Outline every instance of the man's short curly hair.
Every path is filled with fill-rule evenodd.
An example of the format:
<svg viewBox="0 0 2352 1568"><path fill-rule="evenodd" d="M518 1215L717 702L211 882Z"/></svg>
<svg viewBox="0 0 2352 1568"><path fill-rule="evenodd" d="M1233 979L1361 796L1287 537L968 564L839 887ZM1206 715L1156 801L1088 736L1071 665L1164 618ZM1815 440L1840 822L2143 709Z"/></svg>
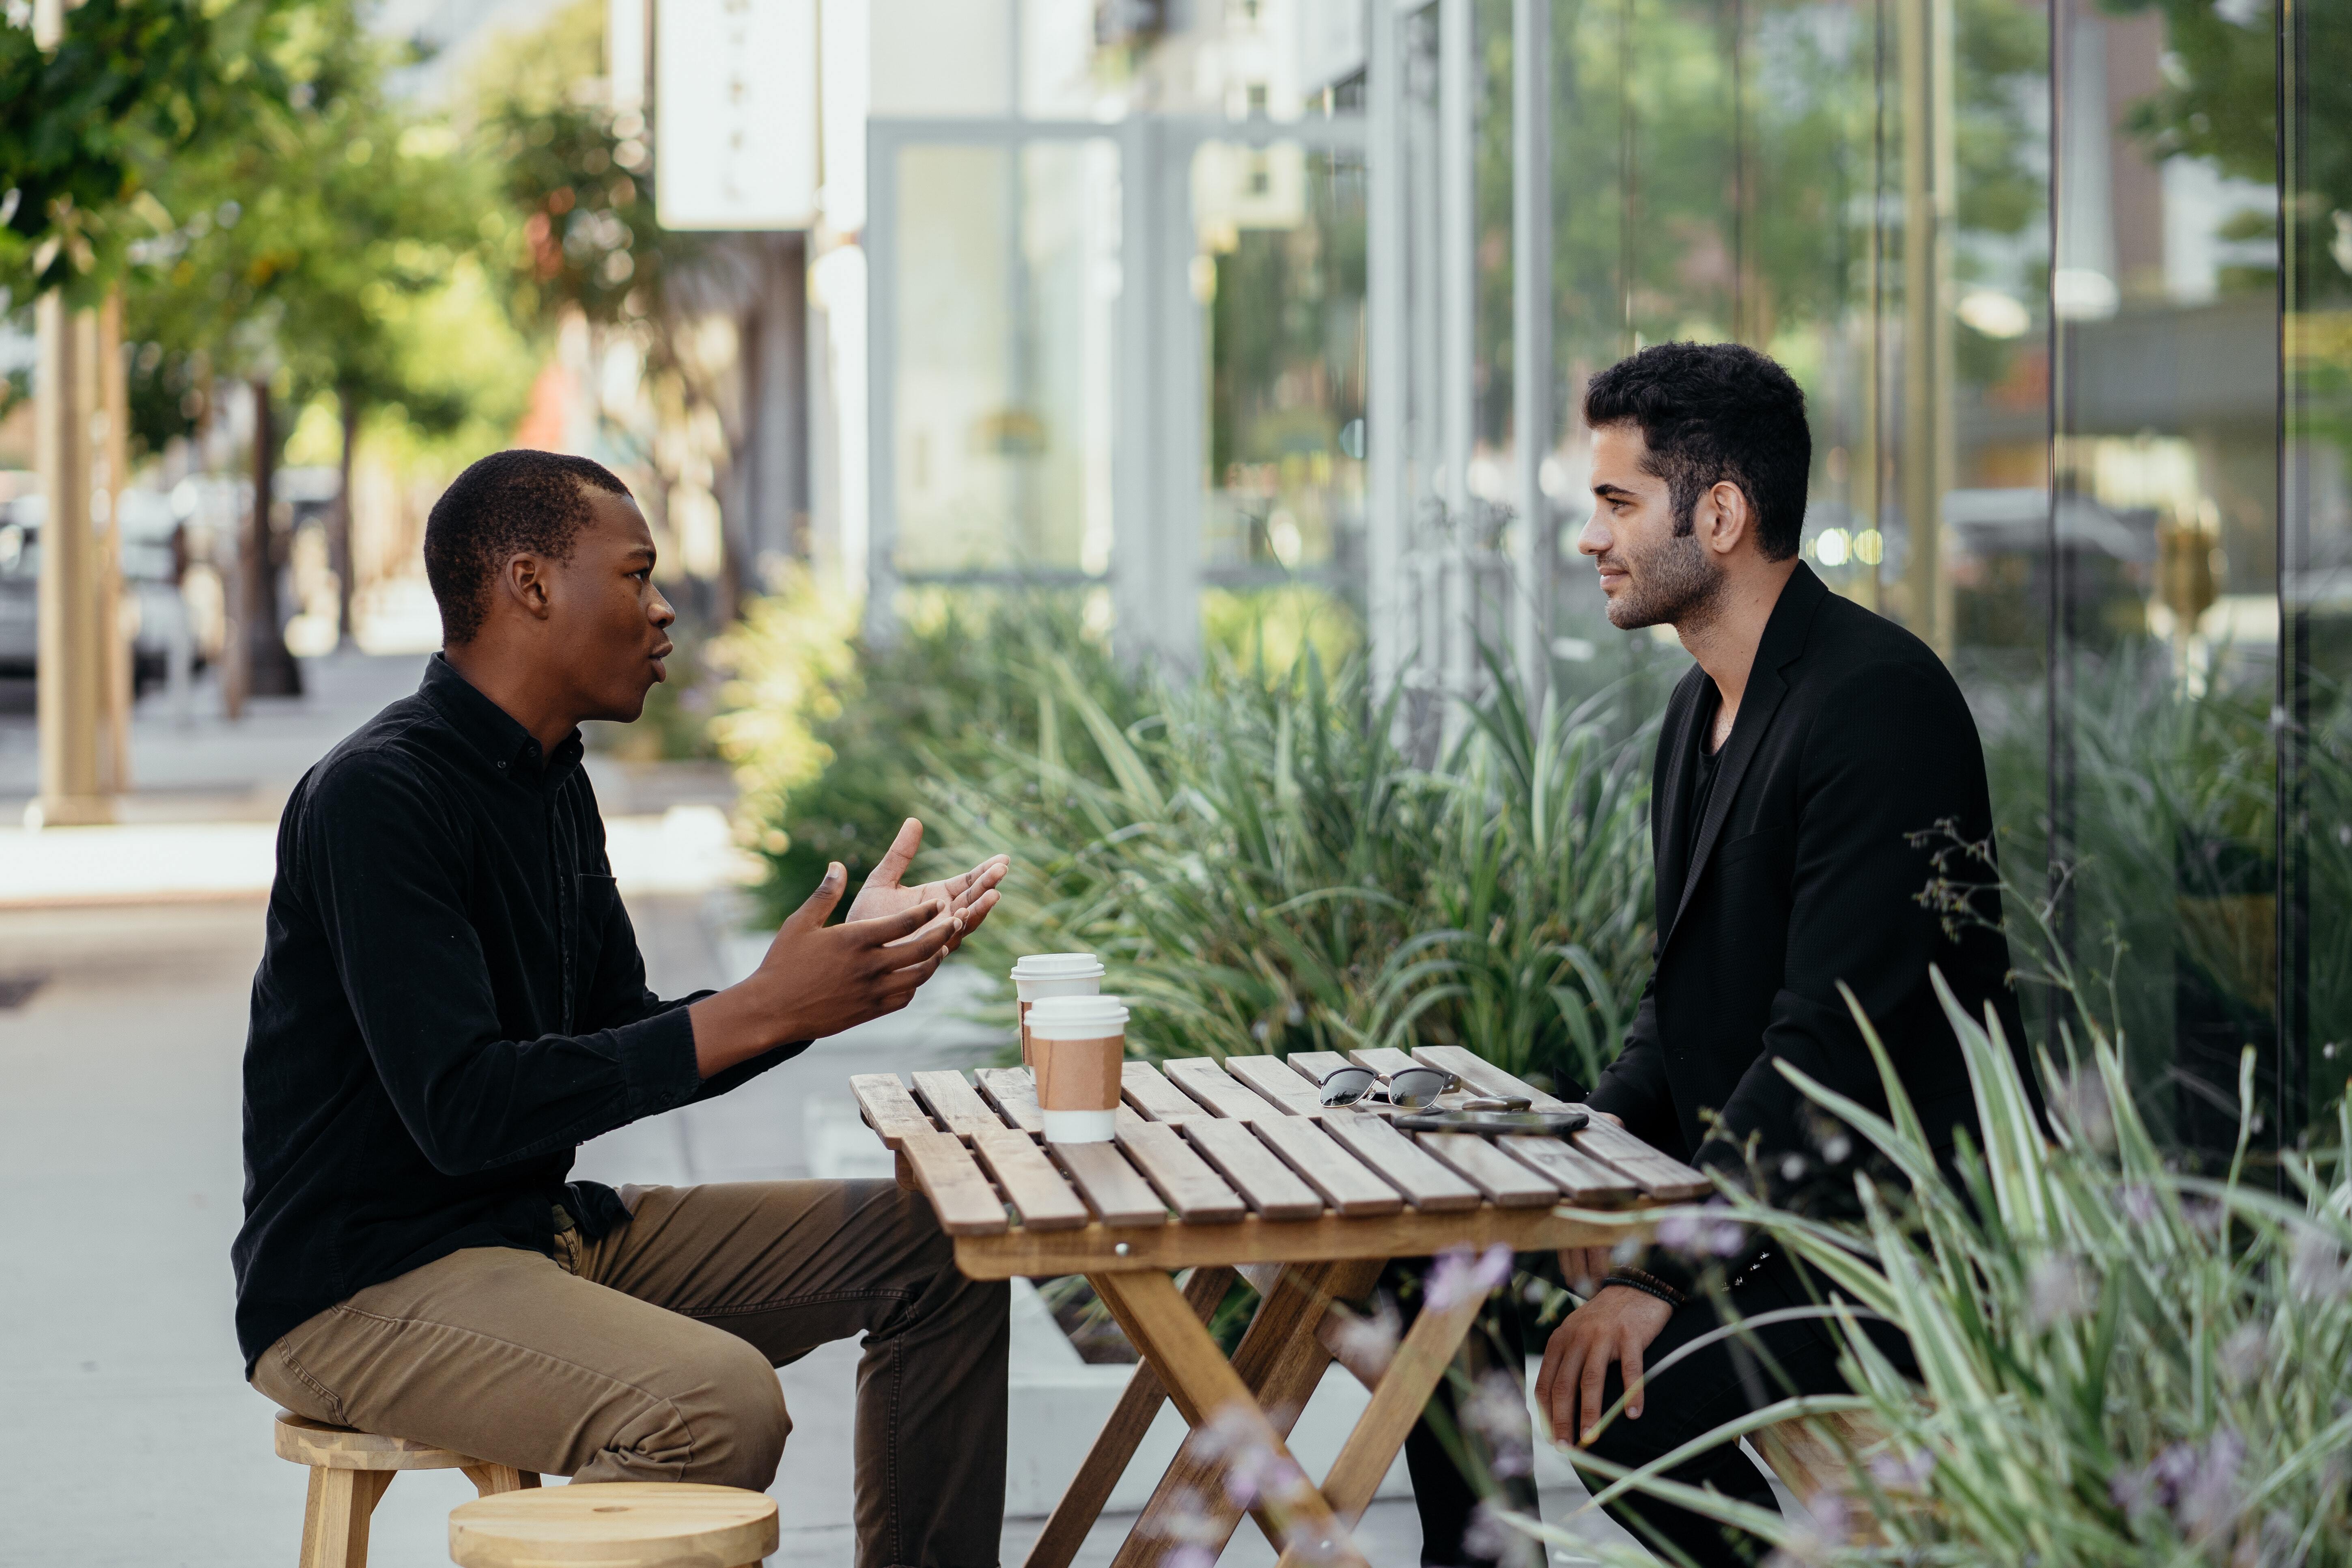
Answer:
<svg viewBox="0 0 2352 1568"><path fill-rule="evenodd" d="M1811 442L1802 392L1779 363L1742 344L1675 342L1649 346L1601 372L1587 384L1585 419L1592 428L1630 421L1642 428L1649 450L1643 467L1668 483L1677 534L1692 532L1696 500L1714 484L1728 479L1744 492L1755 512L1759 551L1768 562L1794 556L1801 543L1811 464Z"/></svg>
<svg viewBox="0 0 2352 1568"><path fill-rule="evenodd" d="M585 458L517 447L494 453L473 463L452 482L430 511L424 544L426 574L443 619L445 645L467 644L479 633L487 618L492 584L509 559L527 552L569 561L578 531L593 521L587 490L628 497L628 487L604 466Z"/></svg>

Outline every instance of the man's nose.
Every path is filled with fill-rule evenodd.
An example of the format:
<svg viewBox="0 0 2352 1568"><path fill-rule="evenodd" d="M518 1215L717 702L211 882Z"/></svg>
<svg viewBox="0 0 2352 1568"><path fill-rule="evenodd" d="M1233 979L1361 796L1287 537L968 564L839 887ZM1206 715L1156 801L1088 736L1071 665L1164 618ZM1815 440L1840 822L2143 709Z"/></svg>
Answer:
<svg viewBox="0 0 2352 1568"><path fill-rule="evenodd" d="M1577 547L1579 552L1588 556L1600 556L1610 548L1613 541L1602 524L1597 509L1579 534Z"/></svg>
<svg viewBox="0 0 2352 1568"><path fill-rule="evenodd" d="M648 611L649 618L656 627L666 628L674 623L677 617L674 608L659 590L656 587Z"/></svg>

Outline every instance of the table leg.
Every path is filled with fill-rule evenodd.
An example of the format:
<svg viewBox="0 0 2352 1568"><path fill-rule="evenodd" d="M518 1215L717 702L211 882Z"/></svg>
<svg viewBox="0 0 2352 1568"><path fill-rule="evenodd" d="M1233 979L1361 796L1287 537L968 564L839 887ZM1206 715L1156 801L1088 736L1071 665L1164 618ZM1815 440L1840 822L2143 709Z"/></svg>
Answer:
<svg viewBox="0 0 2352 1568"><path fill-rule="evenodd" d="M1168 1393L1150 1363L1139 1364L1118 1403L1024 1561L1024 1568L1068 1568L1156 1416ZM1227 1294L1235 1274L1231 1268L1213 1266L1195 1268L1183 1292L1186 1304L1205 1324Z"/></svg>
<svg viewBox="0 0 2352 1568"><path fill-rule="evenodd" d="M1261 1450L1269 1473L1288 1472L1292 1479L1261 1500L1276 1517L1298 1560L1362 1565L1364 1561L1320 1492L1307 1480L1251 1390L1202 1324L1185 1306L1169 1278L1155 1272L1096 1276L1095 1284L1140 1351L1157 1365L1169 1392L1195 1427L1186 1447L1197 1450L1214 1435Z"/></svg>
<svg viewBox="0 0 2352 1568"><path fill-rule="evenodd" d="M1464 1300L1441 1309L1425 1305L1373 1392L1372 1398L1338 1456L1319 1491L1341 1528L1353 1529L1485 1306L1486 1292L1472 1292ZM1286 1548L1276 1568L1298 1568L1312 1559Z"/></svg>
<svg viewBox="0 0 2352 1568"><path fill-rule="evenodd" d="M1233 1367L1285 1440L1320 1381L1329 1358L1317 1333L1333 1300L1354 1302L1370 1293L1382 1270L1380 1260L1270 1267L1251 1276L1264 1299L1233 1359ZM1188 1540L1221 1552L1243 1514L1223 1493L1221 1460L1187 1446L1171 1463L1127 1542L1113 1561L1113 1568L1148 1568L1182 1515ZM1279 1550L1275 1531L1267 1538Z"/></svg>

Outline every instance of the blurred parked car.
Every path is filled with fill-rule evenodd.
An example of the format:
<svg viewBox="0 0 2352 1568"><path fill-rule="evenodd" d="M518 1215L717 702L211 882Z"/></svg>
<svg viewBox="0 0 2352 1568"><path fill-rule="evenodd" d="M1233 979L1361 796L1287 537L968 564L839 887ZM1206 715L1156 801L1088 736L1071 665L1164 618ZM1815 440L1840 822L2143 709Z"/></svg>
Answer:
<svg viewBox="0 0 2352 1568"><path fill-rule="evenodd" d="M134 690L142 691L167 679L175 647L195 666L203 662L202 650L192 644L188 611L179 585L182 554L176 539L184 519L172 495L134 489L121 495L123 613L132 642ZM0 676L30 677L37 672L39 537L46 512L46 497L37 494L17 498L0 510Z"/></svg>

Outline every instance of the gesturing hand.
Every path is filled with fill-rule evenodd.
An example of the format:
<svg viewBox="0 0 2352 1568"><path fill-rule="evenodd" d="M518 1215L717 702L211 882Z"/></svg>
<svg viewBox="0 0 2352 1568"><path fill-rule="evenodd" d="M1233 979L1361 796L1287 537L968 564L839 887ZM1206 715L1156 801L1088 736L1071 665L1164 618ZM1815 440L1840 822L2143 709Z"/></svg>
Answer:
<svg viewBox="0 0 2352 1568"><path fill-rule="evenodd" d="M889 848L863 884L849 910L848 921L856 921L895 913L936 900L961 919L961 928L948 944L950 952L981 924L1001 896L995 890L1009 868L1009 857L998 855L953 878L908 888L900 882L921 844L924 829L919 818L906 819Z"/></svg>
<svg viewBox="0 0 2352 1568"><path fill-rule="evenodd" d="M963 928L941 898L913 901L893 913L827 926L825 922L845 889L845 869L835 862L813 894L782 925L759 967L745 981L690 1006L698 1069L705 1078L786 1042L824 1037L902 1008L936 969Z"/></svg>
<svg viewBox="0 0 2352 1568"><path fill-rule="evenodd" d="M1551 1335L1537 1381L1537 1404L1548 1419L1555 1442L1572 1431L1580 1443L1589 1443L1606 1406L1603 1398L1606 1372L1612 1361L1621 1363L1627 1396L1624 1415L1637 1420L1643 1410L1643 1356L1670 1320L1673 1310L1666 1302L1624 1286L1603 1288L1567 1319Z"/></svg>

